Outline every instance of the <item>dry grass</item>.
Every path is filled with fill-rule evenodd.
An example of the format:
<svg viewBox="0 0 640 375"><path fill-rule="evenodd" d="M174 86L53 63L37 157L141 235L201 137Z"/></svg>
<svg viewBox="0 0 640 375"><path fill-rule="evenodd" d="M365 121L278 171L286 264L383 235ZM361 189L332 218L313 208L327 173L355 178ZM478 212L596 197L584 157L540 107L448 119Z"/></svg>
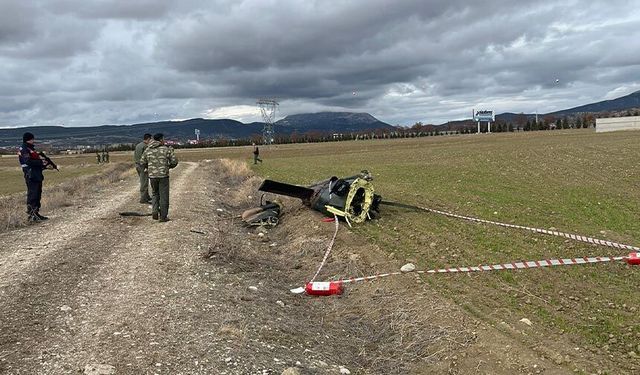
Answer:
<svg viewBox="0 0 640 375"><path fill-rule="evenodd" d="M371 369L376 373L411 373L413 368L422 364L434 364L442 360L445 356L469 346L475 342L475 335L461 327L455 325L456 319L447 321L442 317L451 316L452 312L446 304L434 303L433 295L426 293L411 297L409 301L399 298L400 290L383 289L370 285L358 291L359 296L350 295L350 303L341 304L332 314L340 317L343 321L344 335L352 339L349 345L360 348L357 354L358 364L363 368ZM373 303L377 308L370 308Z"/></svg>
<svg viewBox="0 0 640 375"><path fill-rule="evenodd" d="M230 231L228 227L223 226L218 229L218 234L207 247L200 255L203 260L218 258L224 261L235 258L239 250L239 246L235 243L227 241L231 237L229 233Z"/></svg>
<svg viewBox="0 0 640 375"><path fill-rule="evenodd" d="M25 209L24 198L17 199L18 198L14 196L9 197L0 197L0 223L3 224L0 230L7 230L5 229L16 227L24 224Z"/></svg>
<svg viewBox="0 0 640 375"><path fill-rule="evenodd" d="M59 208L72 206L78 201L86 197L96 189L103 188L111 184L124 178L133 172L130 165L122 163L123 164L114 164L96 174L83 176L71 179L56 185L50 186L45 182L42 201L43 209L48 212ZM12 195L0 197L0 232L27 225L25 194L12 194Z"/></svg>
<svg viewBox="0 0 640 375"><path fill-rule="evenodd" d="M248 206L257 202L256 195L257 188L263 179L253 175L253 173L246 163L238 160L222 159L218 165L218 169L216 173L222 184L226 186L230 186L233 188L227 188L228 195L224 200L233 207Z"/></svg>

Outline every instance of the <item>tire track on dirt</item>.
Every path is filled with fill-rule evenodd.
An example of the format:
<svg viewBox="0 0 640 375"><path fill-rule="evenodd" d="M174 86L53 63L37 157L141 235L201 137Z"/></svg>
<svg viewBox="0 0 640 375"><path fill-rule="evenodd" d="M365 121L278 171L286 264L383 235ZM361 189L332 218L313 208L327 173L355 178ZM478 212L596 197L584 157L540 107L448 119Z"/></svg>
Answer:
<svg viewBox="0 0 640 375"><path fill-rule="evenodd" d="M70 221L48 223L5 234L1 237L15 248L3 260L0 289L0 370L31 373L36 372L68 372L72 369L64 362L50 360L61 357L58 351L62 343L75 336L78 329L70 312L78 308L91 305L91 299L79 293L86 285L96 282L96 277L123 242L129 242L129 233L134 225L117 216L117 210L129 205L139 209L140 205L135 202L137 187L134 179L129 179L131 187L122 192L109 189L103 193L108 199L94 198L95 205ZM185 162L175 173L179 185L181 176L190 174L196 166ZM40 238L23 256L19 253L25 237ZM49 363L62 363L62 366L48 367Z"/></svg>
<svg viewBox="0 0 640 375"><path fill-rule="evenodd" d="M19 229L0 234L0 241L3 245L0 251L0 288L16 283L20 278L28 277L33 274L32 269L38 265L42 259L59 251L66 243L86 234L87 225L106 213L114 212L133 197L138 190L133 188L122 191L113 192L114 188L107 189L100 194L107 199L94 198L85 205L78 208L78 213L72 218L64 218L53 215L50 220ZM114 189L121 189L120 185Z"/></svg>
<svg viewBox="0 0 640 375"><path fill-rule="evenodd" d="M67 340L61 352L65 362L77 368L83 368L86 364L99 363L109 364L121 371L139 373L155 369L160 372L168 366L172 368L198 368L193 364L202 359L197 354L210 337L210 333L199 328L204 325L212 326L219 315L206 313L214 307L206 301L210 284L203 281L196 264L202 262L197 255L197 242L200 235L189 232L189 228L202 218L195 208L202 205L197 185L203 185L202 176L194 176L198 165L193 163L171 187L171 205L168 223L158 223L148 218L132 218L136 224L126 240L117 245L117 250L96 276L94 281L81 288L78 298L91 300L91 305L73 312L75 319L82 322L73 340Z"/></svg>
<svg viewBox="0 0 640 375"><path fill-rule="evenodd" d="M188 229L191 224L191 208L199 203L188 190L194 180L193 176L198 165L194 163L182 163L189 166L176 178L172 176L170 218L168 223L159 223L149 218L132 218L126 219L133 224L131 230L116 244L111 256L101 266L92 279L78 286L73 308L67 315L74 319L72 324L76 329L72 337L61 337L56 359L46 367L53 372L61 372L66 368L81 369L90 364L107 364L115 366L120 371L141 373L175 360L186 352L185 348L189 346L184 337L195 331L193 325L195 320L201 320L201 316L189 317L191 310L184 307L194 305L198 298L191 291L198 285L192 263L199 261L192 250L193 235ZM108 232L118 228L104 228Z"/></svg>

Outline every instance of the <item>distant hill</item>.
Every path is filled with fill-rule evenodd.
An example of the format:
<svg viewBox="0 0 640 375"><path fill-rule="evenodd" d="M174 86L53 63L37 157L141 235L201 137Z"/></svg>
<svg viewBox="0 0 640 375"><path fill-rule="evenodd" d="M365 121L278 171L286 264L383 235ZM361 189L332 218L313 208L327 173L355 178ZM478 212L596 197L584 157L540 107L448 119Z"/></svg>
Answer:
<svg viewBox="0 0 640 375"><path fill-rule="evenodd" d="M301 133L312 131L317 131L329 133L337 133L360 132L377 129L394 129L394 127L379 120L367 113L335 112L321 112L317 113L291 115L280 120L275 123L276 129L281 129L285 133L291 133L295 131Z"/></svg>
<svg viewBox="0 0 640 375"><path fill-rule="evenodd" d="M622 111L640 108L640 90L619 98L597 102L563 110L547 113L539 113L537 118L541 119L547 116L552 115L556 117L562 117L585 113L611 112ZM516 113L506 112L496 115L496 121L506 123L516 123L518 117L524 116L526 120L534 120L537 114L527 113ZM441 130L460 130L466 127L472 126L475 124L472 119L463 119L465 120L451 121L436 126Z"/></svg>
<svg viewBox="0 0 640 375"><path fill-rule="evenodd" d="M38 126L22 128L0 129L0 147L13 146L19 144L25 130L36 134L38 140L45 141L55 147L73 147L77 145L85 145L89 146L138 142L144 133L164 133L167 139L184 141L195 138L195 129L200 129L200 139L236 138L248 138L262 134L263 123L257 122L246 124L238 121L226 119L208 119L197 118L181 121L167 121L126 125L107 125L87 127ZM394 128L390 125L385 123L366 113L332 112L322 112L323 113L291 115L275 123L276 134L288 135L294 132L304 133L315 131L323 133L348 132L357 132L381 128Z"/></svg>
<svg viewBox="0 0 640 375"><path fill-rule="evenodd" d="M579 113L614 111L618 111L636 108L640 108L640 90L619 98L597 102L550 113L552 115L561 116Z"/></svg>
<svg viewBox="0 0 640 375"><path fill-rule="evenodd" d="M168 139L184 140L195 138L195 129L199 129L201 133L200 138L215 138L232 136L239 138L249 137L254 134L262 134L262 125L247 125L235 120L211 120L198 118L182 121L167 121L151 123L145 123L130 125L108 125L89 127L38 126L24 128L0 129L0 146L6 146L15 145L21 141L23 132L28 131L34 133L39 140L57 147L72 147L78 145L87 145L91 146L109 144L138 142L144 133L164 133Z"/></svg>

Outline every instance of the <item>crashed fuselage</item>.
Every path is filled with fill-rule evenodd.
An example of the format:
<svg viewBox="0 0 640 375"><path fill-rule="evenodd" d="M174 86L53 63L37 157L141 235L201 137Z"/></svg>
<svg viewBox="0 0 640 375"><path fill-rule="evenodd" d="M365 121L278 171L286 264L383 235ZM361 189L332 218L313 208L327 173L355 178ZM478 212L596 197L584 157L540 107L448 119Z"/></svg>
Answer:
<svg viewBox="0 0 640 375"><path fill-rule="evenodd" d="M349 223L361 223L368 219L377 217L379 204L381 200L380 196L374 193L371 176L368 172L364 171L359 174L351 177L341 178L334 176L326 180L321 181L307 187L283 183L271 180L265 180L259 189L261 191L284 195L301 199L305 205L328 216L338 216L345 219Z"/></svg>

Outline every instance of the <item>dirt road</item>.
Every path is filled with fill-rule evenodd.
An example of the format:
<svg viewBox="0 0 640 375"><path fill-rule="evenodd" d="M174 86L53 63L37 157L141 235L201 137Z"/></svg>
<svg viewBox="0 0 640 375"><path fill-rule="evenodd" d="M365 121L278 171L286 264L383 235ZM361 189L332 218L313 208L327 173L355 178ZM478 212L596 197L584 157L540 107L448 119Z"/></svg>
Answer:
<svg viewBox="0 0 640 375"><path fill-rule="evenodd" d="M554 361L547 348L537 348L511 336L520 331L501 332L476 320L422 285L422 280L406 277L391 282L356 285L344 297L312 298L288 292L312 274L332 233L333 224L320 222L319 217L293 201L285 201L287 211L280 225L262 236L256 229L243 227L234 216L257 201L255 188L258 182L243 165L231 162L181 163L171 176L170 222L160 224L149 217L120 217L119 211L149 212L149 206L137 204L137 182L132 178L96 192L91 200L54 212L48 222L0 234L0 373L23 374L106 373L211 374L279 374L291 366L303 374L382 373L567 373L588 363ZM346 229L340 232L336 251L328 263L324 275L371 273L391 263L381 251L363 243Z"/></svg>

